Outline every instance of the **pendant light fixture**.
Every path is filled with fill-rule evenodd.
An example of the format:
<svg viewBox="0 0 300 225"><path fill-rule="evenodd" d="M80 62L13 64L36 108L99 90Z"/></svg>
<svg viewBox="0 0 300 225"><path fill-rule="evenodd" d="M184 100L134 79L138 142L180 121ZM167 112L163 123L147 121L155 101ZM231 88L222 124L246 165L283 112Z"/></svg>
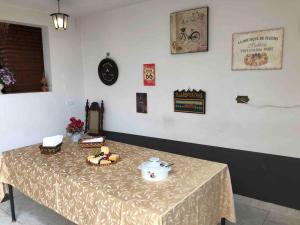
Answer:
<svg viewBox="0 0 300 225"><path fill-rule="evenodd" d="M56 13L51 14L50 16L52 17L55 28L55 29L60 30L66 30L67 28L69 15L60 12L60 0L58 0L58 12Z"/></svg>

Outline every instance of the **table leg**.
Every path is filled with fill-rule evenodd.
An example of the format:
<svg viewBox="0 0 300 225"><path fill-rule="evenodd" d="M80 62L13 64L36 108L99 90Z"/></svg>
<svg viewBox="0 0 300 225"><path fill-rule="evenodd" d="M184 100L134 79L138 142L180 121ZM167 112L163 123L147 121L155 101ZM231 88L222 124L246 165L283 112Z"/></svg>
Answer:
<svg viewBox="0 0 300 225"><path fill-rule="evenodd" d="M12 222L16 222L15 210L14 203L13 188L11 185L8 185L9 193L9 197L11 209Z"/></svg>
<svg viewBox="0 0 300 225"><path fill-rule="evenodd" d="M225 218L221 218L221 225L226 225L226 221Z"/></svg>

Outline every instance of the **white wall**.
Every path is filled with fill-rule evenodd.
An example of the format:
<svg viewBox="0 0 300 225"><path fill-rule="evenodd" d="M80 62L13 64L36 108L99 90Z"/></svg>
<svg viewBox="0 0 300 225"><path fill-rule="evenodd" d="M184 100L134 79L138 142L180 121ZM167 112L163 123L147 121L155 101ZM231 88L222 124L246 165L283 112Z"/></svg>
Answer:
<svg viewBox="0 0 300 225"><path fill-rule="evenodd" d="M37 11L9 6L1 3L0 8L0 20L43 26L43 31L48 28L49 38L49 43L48 54L46 50L45 55L50 57L46 63L46 67L51 78L52 88L52 92L46 93L37 93L15 94L0 95L0 152L14 148L41 142L43 136L61 134L65 134L65 128L71 115L77 116L83 118L84 107L83 94L83 83L82 66L80 46L80 36L75 23L71 20L71 25L69 30L64 32L58 32L52 27L51 19L48 14ZM43 41L47 41L45 37Z"/></svg>
<svg viewBox="0 0 300 225"><path fill-rule="evenodd" d="M85 88L85 97L94 100L104 99L106 107L104 125L107 130L162 138L274 154L296 157L300 158L300 108L287 110L273 109L259 109L237 104L234 100L238 94L248 94L253 104L274 104L285 105L300 104L300 13L300 2L296 0L254 0L250 1L232 0L155 0L107 12L88 16L81 19L81 32ZM272 28L285 27L284 60L283 70L236 72L231 71L231 45L232 33ZM179 55L171 55L169 48L169 16L170 12L202 6L210 6L209 52ZM188 88L202 89L207 92L207 115L186 114L173 112L173 90ZM120 74L117 83L110 87L103 85L100 81L97 74L98 63L105 55L109 51L119 66ZM145 63L156 63L157 69L157 87L143 87L142 65ZM135 92L148 92L148 114L136 114Z"/></svg>

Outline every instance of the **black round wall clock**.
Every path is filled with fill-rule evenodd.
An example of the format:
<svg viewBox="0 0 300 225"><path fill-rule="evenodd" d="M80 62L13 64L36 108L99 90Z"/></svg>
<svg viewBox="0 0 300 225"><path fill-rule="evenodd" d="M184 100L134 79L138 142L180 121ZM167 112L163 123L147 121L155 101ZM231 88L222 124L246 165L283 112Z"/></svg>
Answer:
<svg viewBox="0 0 300 225"><path fill-rule="evenodd" d="M109 86L114 84L117 81L118 77L118 68L117 64L113 60L109 58L104 58L100 63L98 67L98 74L100 79L104 84L109 85Z"/></svg>

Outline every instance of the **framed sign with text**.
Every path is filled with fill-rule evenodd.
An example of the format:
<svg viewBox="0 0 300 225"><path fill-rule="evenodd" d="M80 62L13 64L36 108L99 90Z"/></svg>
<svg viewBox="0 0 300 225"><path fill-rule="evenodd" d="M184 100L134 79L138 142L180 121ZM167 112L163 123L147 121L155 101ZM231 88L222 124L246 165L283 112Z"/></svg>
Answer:
<svg viewBox="0 0 300 225"><path fill-rule="evenodd" d="M155 86L156 75L155 68L155 64L144 64L143 69L144 85L145 86Z"/></svg>
<svg viewBox="0 0 300 225"><path fill-rule="evenodd" d="M276 29L264 30L258 31L241 33L237 33L233 34L232 59L232 70L276 70L282 69L283 48L284 34L284 28L278 28Z"/></svg>
<svg viewBox="0 0 300 225"><path fill-rule="evenodd" d="M200 114L205 114L206 94L204 91L200 90L199 91L193 90L187 90L189 91L183 90L182 91L176 90L178 91L174 91L174 111L177 112L193 113Z"/></svg>

